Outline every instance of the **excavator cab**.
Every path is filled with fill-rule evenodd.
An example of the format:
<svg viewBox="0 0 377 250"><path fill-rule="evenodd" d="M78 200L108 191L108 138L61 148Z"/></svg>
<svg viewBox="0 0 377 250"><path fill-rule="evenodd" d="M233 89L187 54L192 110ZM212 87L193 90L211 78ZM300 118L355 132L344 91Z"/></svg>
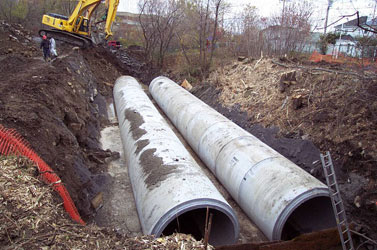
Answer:
<svg viewBox="0 0 377 250"><path fill-rule="evenodd" d="M87 33L89 36L89 20L86 18L78 18L76 23L76 27L78 27L78 31L81 32Z"/></svg>

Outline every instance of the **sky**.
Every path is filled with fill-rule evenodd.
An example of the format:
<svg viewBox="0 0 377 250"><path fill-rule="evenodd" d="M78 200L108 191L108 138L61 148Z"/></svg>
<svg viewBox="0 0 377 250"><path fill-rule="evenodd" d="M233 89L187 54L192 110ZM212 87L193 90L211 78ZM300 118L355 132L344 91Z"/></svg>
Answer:
<svg viewBox="0 0 377 250"><path fill-rule="evenodd" d="M329 12L329 19L328 24L330 24L344 15L349 15L355 13L357 9L362 17L364 15L371 16L377 16L377 11L376 6L377 0L335 0ZM283 0L224 0L231 5L231 10L233 13L241 11L246 4L257 6L259 15L268 17L276 13L281 12L283 4ZM315 11L312 18L318 27L323 27L328 4L328 0L313 0L312 2L315 8ZM118 10L127 12L138 13L138 9L137 4L139 0L120 0L120 4ZM356 17L344 18L333 26L343 23L356 18ZM323 31L323 29L318 29L317 31ZM285 1L289 3L289 0Z"/></svg>

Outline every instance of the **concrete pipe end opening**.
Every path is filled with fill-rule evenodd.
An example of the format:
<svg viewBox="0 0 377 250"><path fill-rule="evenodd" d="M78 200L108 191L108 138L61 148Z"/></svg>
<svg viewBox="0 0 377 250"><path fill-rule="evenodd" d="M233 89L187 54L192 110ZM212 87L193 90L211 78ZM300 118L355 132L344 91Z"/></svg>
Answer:
<svg viewBox="0 0 377 250"><path fill-rule="evenodd" d="M205 235L205 226L207 207L209 208L209 214L213 214L209 243L215 246L233 244L237 241L239 234L239 227L238 220L232 209L228 205L217 200L207 199L196 199L198 200L193 200L180 204L169 211L157 222L152 231L151 234L159 237L162 235L170 235L177 232L180 233L190 234L197 240L203 239Z"/></svg>
<svg viewBox="0 0 377 250"><path fill-rule="evenodd" d="M273 240L289 240L294 238L301 234L312 232L334 227L336 226L336 222L330 197L326 188L311 190L298 197L286 207L276 223L273 233Z"/></svg>

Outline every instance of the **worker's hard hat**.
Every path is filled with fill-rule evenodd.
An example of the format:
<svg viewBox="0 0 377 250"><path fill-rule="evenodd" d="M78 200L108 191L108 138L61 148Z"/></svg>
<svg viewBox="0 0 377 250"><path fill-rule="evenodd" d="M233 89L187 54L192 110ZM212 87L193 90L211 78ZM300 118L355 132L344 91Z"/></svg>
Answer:
<svg viewBox="0 0 377 250"><path fill-rule="evenodd" d="M46 35L42 35L44 36L42 37L44 40L48 38L47 37Z"/></svg>

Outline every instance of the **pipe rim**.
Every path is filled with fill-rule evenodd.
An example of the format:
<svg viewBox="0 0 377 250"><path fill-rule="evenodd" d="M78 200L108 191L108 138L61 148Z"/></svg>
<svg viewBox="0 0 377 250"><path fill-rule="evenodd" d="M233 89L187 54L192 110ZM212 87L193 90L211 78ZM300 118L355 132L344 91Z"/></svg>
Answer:
<svg viewBox="0 0 377 250"><path fill-rule="evenodd" d="M324 187L322 188L315 188L307 191L299 195L286 206L277 219L273 229L272 238L271 240L280 240L283 228L289 217L300 205L311 199L319 197L330 197L329 194L328 188Z"/></svg>
<svg viewBox="0 0 377 250"><path fill-rule="evenodd" d="M237 241L239 234L239 223L237 217L230 206L220 201L212 199L204 198L187 201L179 204L171 209L162 216L156 223L150 233L150 234L155 236L156 238L160 236L164 230L169 224L172 221L178 216L190 211L197 209L204 208L209 208L214 209L221 212L227 216L231 222L233 226L233 233L234 231L233 239L233 243Z"/></svg>

